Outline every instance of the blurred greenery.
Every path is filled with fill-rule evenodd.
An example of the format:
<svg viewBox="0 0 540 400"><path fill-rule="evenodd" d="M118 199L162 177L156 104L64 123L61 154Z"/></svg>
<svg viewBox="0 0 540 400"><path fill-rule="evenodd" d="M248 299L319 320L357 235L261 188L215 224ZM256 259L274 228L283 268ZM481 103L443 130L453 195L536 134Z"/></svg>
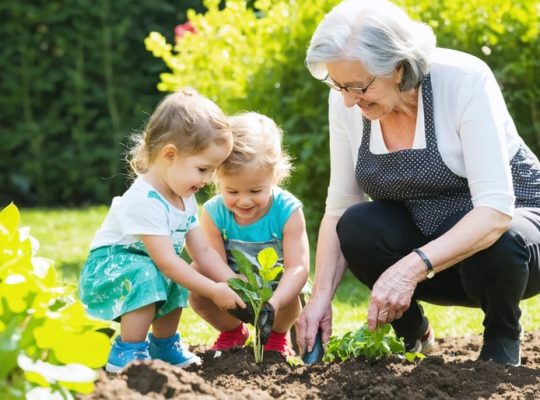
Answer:
<svg viewBox="0 0 540 400"><path fill-rule="evenodd" d="M140 128L161 97L155 90L159 72L164 70L164 66L148 54L142 42L150 30L161 30L169 40L173 40L175 26L184 21L186 8L204 9L199 0L177 0L135 2L127 0L50 0L1 0L0 5L0 133L1 143L0 150L0 207L14 200L19 205L37 204L43 206L76 205L108 202L113 194L118 194L126 189L126 177L123 160L128 134Z"/></svg>
<svg viewBox="0 0 540 400"><path fill-rule="evenodd" d="M324 15L339 0L261 0L254 3L255 8L249 7L244 0L228 0L224 9L218 0L205 0L207 10L204 14L189 10L188 17L196 29L196 34L185 35L175 46L158 32L151 32L145 40L146 48L163 61L170 71L161 74L158 89L162 91L173 91L185 85L195 86L199 91L213 99L228 113L235 113L247 108L270 116L285 129L285 142L291 154L296 158L295 169L288 188L304 201L310 232L316 231L324 206L329 169L327 108L328 88L312 78L304 66L305 51L316 25ZM439 46L452 48L471 53L485 60L492 68L500 84L519 131L531 148L537 152L540 148L540 31L540 5L537 0L525 0L517 3L510 0L445 0L437 2L428 1L398 0L412 17L428 23L436 33Z"/></svg>
<svg viewBox="0 0 540 400"><path fill-rule="evenodd" d="M78 279L78 275L87 254L89 246L95 232L99 227L107 211L107 207L89 207L78 209L21 209L21 226L30 226L30 232L39 241L41 246L38 255L53 259L66 280L73 282ZM341 335L348 331L355 331L367 320L367 304L370 292L347 271L333 301L334 334ZM480 310L460 307L443 307L424 304L425 311L438 337L478 334L482 332L482 314ZM211 344L217 336L216 331L188 308L184 312L178 329L186 342L192 344ZM540 328L540 296L521 302L523 314L521 320L526 330L535 330Z"/></svg>

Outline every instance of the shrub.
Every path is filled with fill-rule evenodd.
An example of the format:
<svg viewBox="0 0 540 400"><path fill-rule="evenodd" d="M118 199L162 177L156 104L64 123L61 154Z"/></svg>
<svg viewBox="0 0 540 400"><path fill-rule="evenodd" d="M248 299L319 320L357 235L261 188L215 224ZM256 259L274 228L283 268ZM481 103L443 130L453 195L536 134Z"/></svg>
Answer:
<svg viewBox="0 0 540 400"><path fill-rule="evenodd" d="M70 392L91 393L96 375L92 369L105 365L110 345L108 337L96 330L107 327L104 323L87 317L82 304L74 295L74 287L62 285L57 282L56 273L52 261L33 256L38 245L36 240L30 237L28 228L19 229L20 216L17 207L12 204L0 211L0 360L0 398L5 399L25 398L25 393L32 391L38 399L53 391L59 391L65 399L72 398Z"/></svg>
<svg viewBox="0 0 540 400"><path fill-rule="evenodd" d="M169 44L160 33L151 32L145 40L146 47L157 57L162 59L171 71L160 75L159 91L172 91L186 85L193 86L214 100L230 114L247 109L261 112L275 119L286 131L285 141L296 161L296 171L290 181L291 190L306 202L311 232L315 227L323 210L328 178L327 101L328 89L310 76L304 66L305 51L316 25L324 15L338 0L291 1L271 0L256 1L252 9L244 0L229 0L222 9L218 0L208 0L204 2L208 10L204 15L190 10L188 17L197 33L184 35L176 45ZM401 0L400 4L404 6L412 16L427 22L434 28L440 46L458 49L477 55L491 65L502 87L511 112L521 133L532 148L537 151L540 147L540 111L539 40L538 4L533 0L525 0L519 3L503 0L495 4L490 0L445 0L441 2Z"/></svg>

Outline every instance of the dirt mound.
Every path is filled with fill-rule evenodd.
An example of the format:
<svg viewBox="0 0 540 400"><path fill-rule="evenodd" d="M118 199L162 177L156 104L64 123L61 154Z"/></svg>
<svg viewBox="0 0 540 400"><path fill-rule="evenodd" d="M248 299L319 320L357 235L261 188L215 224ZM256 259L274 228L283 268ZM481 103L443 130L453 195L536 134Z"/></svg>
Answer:
<svg viewBox="0 0 540 400"><path fill-rule="evenodd" d="M213 352L198 352L203 360L202 366L193 366L184 371L159 361L135 363L122 374L115 376L102 372L94 393L83 398L87 400L100 399L262 399L408 399L540 399L540 330L526 335L522 343L522 367L505 367L491 362L475 361L481 344L481 336L440 339L432 355L414 364L409 364L397 358L391 358L373 362L362 360L350 360L342 363L320 364L309 366L291 366L278 353L266 353L263 365L256 365L250 348L236 349L215 358Z"/></svg>

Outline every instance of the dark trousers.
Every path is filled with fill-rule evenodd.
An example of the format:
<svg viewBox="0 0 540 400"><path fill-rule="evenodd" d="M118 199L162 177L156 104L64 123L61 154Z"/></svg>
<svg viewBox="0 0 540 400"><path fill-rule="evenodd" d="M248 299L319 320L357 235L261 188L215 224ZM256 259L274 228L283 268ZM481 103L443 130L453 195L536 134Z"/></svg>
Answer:
<svg viewBox="0 0 540 400"><path fill-rule="evenodd" d="M455 305L481 308L484 313L484 337L505 337L518 339L520 334L519 320L521 315L519 301L540 293L540 209L518 208L508 230L490 247L477 253L455 265L418 284L409 308L400 319L392 323L398 337L404 337L406 344L411 344L426 332L428 324L418 300L440 305ZM347 210L338 222L337 231L342 251L352 273L362 282L371 289L378 278L384 271L413 250L442 235L458 222L465 213L458 213L448 218L431 238L424 236L414 223L407 209L399 203L384 201L373 201L355 205Z"/></svg>

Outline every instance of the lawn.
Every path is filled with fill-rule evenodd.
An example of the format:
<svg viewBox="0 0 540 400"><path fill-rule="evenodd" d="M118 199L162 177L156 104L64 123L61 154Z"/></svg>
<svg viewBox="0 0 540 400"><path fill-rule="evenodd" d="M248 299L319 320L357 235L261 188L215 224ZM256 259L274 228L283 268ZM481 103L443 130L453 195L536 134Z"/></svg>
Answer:
<svg viewBox="0 0 540 400"><path fill-rule="evenodd" d="M87 253L89 245L95 232L101 224L107 210L106 206L75 209L21 209L22 226L30 226L31 233L40 243L39 255L54 260L64 280L76 284L79 272ZM365 322L369 292L366 288L347 273L339 288L333 303L334 319L334 334L341 334L356 329ZM478 334L482 332L482 313L478 310L459 307L442 307L424 304L425 311L438 337ZM210 344L216 335L214 330L188 308L182 318L179 329L186 342L192 344ZM535 330L540 327L540 296L522 302L521 306L523 313L521 321L526 331ZM314 232L310 232L311 240L316 236Z"/></svg>

